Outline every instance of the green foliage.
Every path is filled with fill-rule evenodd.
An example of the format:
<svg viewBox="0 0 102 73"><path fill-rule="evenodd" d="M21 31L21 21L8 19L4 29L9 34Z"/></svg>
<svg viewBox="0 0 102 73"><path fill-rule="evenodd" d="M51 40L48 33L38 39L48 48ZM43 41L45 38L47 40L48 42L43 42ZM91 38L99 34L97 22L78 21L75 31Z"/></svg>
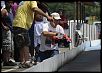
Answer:
<svg viewBox="0 0 102 73"><path fill-rule="evenodd" d="M65 12L65 15L69 16L68 17L68 19L74 19L75 17L75 11L76 13L75 8L75 2L54 2L52 3L47 3L48 5L48 7L51 13L54 12L58 11L60 9L58 8L62 8ZM98 2L97 7L95 4L91 5L85 5L85 16L96 16L98 21L100 18L100 5Z"/></svg>

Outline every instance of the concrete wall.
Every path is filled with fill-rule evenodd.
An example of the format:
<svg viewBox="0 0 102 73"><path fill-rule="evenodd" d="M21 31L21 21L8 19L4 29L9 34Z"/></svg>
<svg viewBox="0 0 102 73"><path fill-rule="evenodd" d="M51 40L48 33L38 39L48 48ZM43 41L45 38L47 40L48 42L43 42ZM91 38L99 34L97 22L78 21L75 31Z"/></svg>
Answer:
<svg viewBox="0 0 102 73"><path fill-rule="evenodd" d="M23 71L24 72L51 72L58 71L56 70L67 62L71 60L75 57L81 52L84 51L96 50L99 49L97 50L101 49L101 40L94 40L92 41L86 41L77 47L69 50L65 52L61 53L57 55L55 55L55 56L45 60L42 62L34 66Z"/></svg>
<svg viewBox="0 0 102 73"><path fill-rule="evenodd" d="M84 47L85 47L85 51L97 50L101 50L101 40L100 39L98 40L86 41Z"/></svg>
<svg viewBox="0 0 102 73"><path fill-rule="evenodd" d="M83 47L84 49L83 45L85 44L82 44L78 46L78 47L67 51L54 56L55 57L52 57L48 59L47 59L40 63L34 66L23 71L24 72L51 72L58 71L56 70L67 62L71 60L72 59L78 55L76 54L78 54L83 51Z"/></svg>

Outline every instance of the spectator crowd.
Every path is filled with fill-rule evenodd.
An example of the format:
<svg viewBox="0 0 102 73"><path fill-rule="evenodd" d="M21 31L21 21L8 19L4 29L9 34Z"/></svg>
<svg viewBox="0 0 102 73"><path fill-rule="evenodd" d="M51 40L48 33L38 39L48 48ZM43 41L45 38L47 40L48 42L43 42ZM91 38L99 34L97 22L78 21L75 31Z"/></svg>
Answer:
<svg viewBox="0 0 102 73"><path fill-rule="evenodd" d="M1 26L2 32L2 44L1 53L2 57L1 62L2 62L2 66L13 66L18 65L17 62L19 62L19 68L28 68L39 63L48 58L52 57L57 54L59 54L59 46L63 46L67 47L70 45L68 45L71 41L71 39L65 34L64 29L65 28L66 30L68 26L64 26L64 24L67 24L66 20L63 19L66 17L63 17L61 11L60 13L54 12L50 14L47 9L48 8L44 7L42 3L38 1L23 1L19 2L13 1L1 1L1 20L2 28ZM62 21L63 20L65 21Z"/></svg>

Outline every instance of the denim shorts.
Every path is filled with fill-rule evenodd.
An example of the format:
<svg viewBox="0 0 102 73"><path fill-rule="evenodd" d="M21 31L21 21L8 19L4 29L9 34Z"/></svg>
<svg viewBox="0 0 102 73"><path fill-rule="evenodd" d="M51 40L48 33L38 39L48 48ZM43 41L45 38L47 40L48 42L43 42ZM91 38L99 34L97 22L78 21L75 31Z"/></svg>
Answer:
<svg viewBox="0 0 102 73"><path fill-rule="evenodd" d="M43 52L39 51L41 52L38 53L37 62L42 62L44 60L54 56L55 55L59 54L59 50L47 50Z"/></svg>

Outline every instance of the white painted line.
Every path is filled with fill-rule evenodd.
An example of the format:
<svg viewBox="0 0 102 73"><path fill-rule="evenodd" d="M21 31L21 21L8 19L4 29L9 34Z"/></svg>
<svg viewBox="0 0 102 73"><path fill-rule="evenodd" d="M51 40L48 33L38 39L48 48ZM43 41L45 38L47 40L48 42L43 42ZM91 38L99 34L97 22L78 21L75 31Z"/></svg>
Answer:
<svg viewBox="0 0 102 73"><path fill-rule="evenodd" d="M15 69L11 69L2 71L3 72L8 72L13 70L17 70Z"/></svg>
<svg viewBox="0 0 102 73"><path fill-rule="evenodd" d="M17 66L15 67L14 68L2 71L0 72L8 72L14 70L15 70L20 67Z"/></svg>

